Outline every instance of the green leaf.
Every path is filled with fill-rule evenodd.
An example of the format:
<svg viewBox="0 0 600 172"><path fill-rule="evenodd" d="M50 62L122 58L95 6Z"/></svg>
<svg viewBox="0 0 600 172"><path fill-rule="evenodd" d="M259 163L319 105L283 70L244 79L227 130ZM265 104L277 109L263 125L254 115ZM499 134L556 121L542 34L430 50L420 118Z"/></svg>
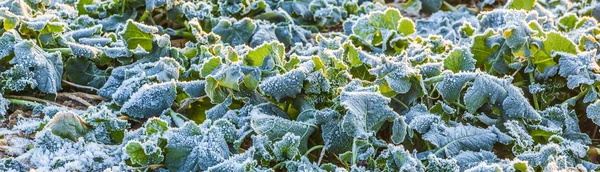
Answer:
<svg viewBox="0 0 600 172"><path fill-rule="evenodd" d="M206 77L210 74L213 73L214 70L220 67L221 63L221 58L217 57L213 57L205 61L204 62L202 65L200 72L200 73L202 77Z"/></svg>
<svg viewBox="0 0 600 172"><path fill-rule="evenodd" d="M552 56L552 52L563 52L573 54L577 54L577 49L574 43L570 40L561 34L556 32L549 32L547 36L546 40L543 41L543 45L533 56L533 62L536 66L536 67L540 72L544 72L545 68L556 65L557 64L554 60Z"/></svg>
<svg viewBox="0 0 600 172"><path fill-rule="evenodd" d="M262 70L272 70L275 66L273 65L282 65L285 55L285 47L283 44L274 41L274 42L265 43L253 49L251 49L243 59L245 65L258 67Z"/></svg>
<svg viewBox="0 0 600 172"><path fill-rule="evenodd" d="M579 20L576 14L574 13L569 13L563 16L558 19L559 21L558 25L561 30L564 31L570 31L574 29L576 29L576 25Z"/></svg>
<svg viewBox="0 0 600 172"><path fill-rule="evenodd" d="M158 134L160 135L161 134L168 130L168 123L165 121L159 118L151 118L144 124L145 130L147 135Z"/></svg>
<svg viewBox="0 0 600 172"><path fill-rule="evenodd" d="M58 112L52 119L45 127L51 129L52 133L59 136L63 138L69 139L73 141L77 141L79 137L83 137L89 130L87 124L77 115L72 112L64 111L62 112Z"/></svg>
<svg viewBox="0 0 600 172"><path fill-rule="evenodd" d="M376 44L377 40L383 40L381 32L390 31L405 31L401 33L410 33L410 28L404 19L403 21L400 11L394 8L389 8L384 11L376 11L364 16L359 19L352 28L354 34L364 39L368 40L372 40L373 44ZM401 25L406 27L404 28L399 28L401 21L405 22Z"/></svg>
<svg viewBox="0 0 600 172"><path fill-rule="evenodd" d="M205 91L207 96L209 97L212 103L220 103L224 101L229 95L230 93L231 92L224 87L219 85L219 82L211 75L209 75L206 79Z"/></svg>
<svg viewBox="0 0 600 172"><path fill-rule="evenodd" d="M506 7L509 9L520 10L528 10L526 11L532 10L536 3L536 0L512 0L508 2L507 3Z"/></svg>
<svg viewBox="0 0 600 172"><path fill-rule="evenodd" d="M109 76L105 70L100 70L96 65L86 58L78 58L74 57L67 60L66 66L65 73L70 80L74 83L81 85L91 86L97 88L101 88L106 82Z"/></svg>
<svg viewBox="0 0 600 172"><path fill-rule="evenodd" d="M85 7L86 5L90 5L94 3L94 0L79 0L76 2L77 10L79 15L89 14L91 13L87 11Z"/></svg>
<svg viewBox="0 0 600 172"><path fill-rule="evenodd" d="M471 53L473 54L473 58L476 60L476 65L478 68L482 68L484 69L489 67L489 65L486 60L500 48L498 46L488 47L486 43L486 39L487 39L497 34L497 33L490 29L486 30L483 34L476 34L473 40L473 45L471 48Z"/></svg>
<svg viewBox="0 0 600 172"><path fill-rule="evenodd" d="M232 20L221 19L217 25L212 28L212 32L220 36L222 41L231 45L234 46L248 43L254 32L257 26L253 21L247 18L238 21Z"/></svg>
<svg viewBox="0 0 600 172"><path fill-rule="evenodd" d="M157 147L153 142L142 143L138 141L129 141L125 146L125 152L129 157L131 161L135 164L145 166L154 164L158 164L163 161L164 157L163 157L161 148Z"/></svg>
<svg viewBox="0 0 600 172"><path fill-rule="evenodd" d="M3 26L4 30L10 30L16 28L16 27L20 22L20 20L17 15L16 15L9 11L0 9L0 17L4 18L3 19Z"/></svg>
<svg viewBox="0 0 600 172"><path fill-rule="evenodd" d="M131 50L136 49L139 45L145 50L149 52L152 50L153 44L152 46L153 40L153 34L158 32L158 28L152 26L148 26L134 21L130 19L127 22L123 31L118 34L124 39L127 44L127 47Z"/></svg>
<svg viewBox="0 0 600 172"><path fill-rule="evenodd" d="M399 33L401 33L405 35L405 36L410 35L416 32L415 25L412 20L411 20L407 18L402 18L400 21L398 28Z"/></svg>
<svg viewBox="0 0 600 172"><path fill-rule="evenodd" d="M456 73L463 71L471 71L475 70L475 65L477 61L473 58L473 54L466 49L464 48L454 48L444 60L444 67Z"/></svg>

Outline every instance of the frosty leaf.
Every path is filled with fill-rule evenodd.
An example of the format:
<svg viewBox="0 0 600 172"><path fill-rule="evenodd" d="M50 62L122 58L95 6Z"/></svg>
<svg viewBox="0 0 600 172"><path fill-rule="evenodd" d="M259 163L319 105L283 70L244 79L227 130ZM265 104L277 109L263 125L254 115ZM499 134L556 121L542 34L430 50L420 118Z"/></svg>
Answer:
<svg viewBox="0 0 600 172"><path fill-rule="evenodd" d="M341 129L340 123L342 118L340 114L336 111L329 109L325 109L316 112L315 116L317 123L321 123L322 136L324 144L324 148L328 151L338 153L342 153L351 150L351 147L353 138Z"/></svg>
<svg viewBox="0 0 600 172"><path fill-rule="evenodd" d="M422 104L418 104L410 108L410 110L406 115L406 123L408 123L408 128L415 130L420 133L425 133L430 130L430 128L440 122L441 120L439 116L429 113L426 106Z"/></svg>
<svg viewBox="0 0 600 172"><path fill-rule="evenodd" d="M552 52L563 52L572 54L576 54L577 50L575 44L570 40L559 33L555 32L551 32L547 34L547 38L543 42L543 46L538 48L540 49L533 55L533 62L536 66L536 67L540 72L544 72L545 68L558 64L552 59Z"/></svg>
<svg viewBox="0 0 600 172"><path fill-rule="evenodd" d="M167 152L165 156L165 164L170 170L179 171L197 171L206 170L210 167L218 164L226 160L229 156L229 149L226 141L223 137L223 134L217 130L205 131L197 125L192 122L187 122L183 127L170 130L164 134L168 142L165 148Z"/></svg>
<svg viewBox="0 0 600 172"><path fill-rule="evenodd" d="M453 102L459 99L460 97L460 93L466 83L474 79L477 75L472 73L463 73L453 74L447 73L441 82L438 84L437 89L438 91L444 99L445 100L449 102Z"/></svg>
<svg viewBox="0 0 600 172"><path fill-rule="evenodd" d="M10 101L4 98L0 92L0 114L6 114L6 113L8 109L8 105L10 104Z"/></svg>
<svg viewBox="0 0 600 172"><path fill-rule="evenodd" d="M523 92L518 88L511 85L508 89L507 87L508 95L502 104L502 105L506 114L510 117L517 118L532 120L537 120L541 119L541 118L537 111L530 105L528 100L523 96Z"/></svg>
<svg viewBox="0 0 600 172"><path fill-rule="evenodd" d="M524 150L528 150L529 149L533 146L534 142L533 138L529 135L529 133L521 127L517 121L512 120L510 121L504 123L504 124L508 130L510 135L515 139L515 144L513 147L513 152L516 154Z"/></svg>
<svg viewBox="0 0 600 172"><path fill-rule="evenodd" d="M302 156L300 159L300 161L287 161L285 164L285 168L290 171L301 171L305 170L307 171L322 172L326 172L318 166L315 162L311 162L306 156Z"/></svg>
<svg viewBox="0 0 600 172"><path fill-rule="evenodd" d="M453 157L456 161L460 167L461 170L464 170L469 169L473 167L482 162L493 163L497 161L498 159L494 153L489 151L482 151L478 152L468 151L464 151Z"/></svg>
<svg viewBox="0 0 600 172"><path fill-rule="evenodd" d="M317 94L329 92L331 89L331 85L328 79L324 76L325 74L321 72L314 72L307 75L306 80L308 82L304 82L303 89L307 94Z"/></svg>
<svg viewBox="0 0 600 172"><path fill-rule="evenodd" d="M255 48L250 50L247 55L243 59L244 65L251 66L259 67L260 69L269 71L273 69L277 65L282 65L283 60L285 56L285 48L283 44L276 42L268 42L270 43L265 43Z"/></svg>
<svg viewBox="0 0 600 172"><path fill-rule="evenodd" d="M387 149L385 149L377 159L378 162L384 162L387 168L392 169L396 169L400 171L414 171L423 172L425 171L425 167L419 159L412 155L400 145L401 146L388 145Z"/></svg>
<svg viewBox="0 0 600 172"><path fill-rule="evenodd" d="M444 60L444 67L454 72L455 73L457 73L461 71L471 71L475 70L475 65L476 61L473 57L473 54L472 54L467 50L463 48L457 48L452 50Z"/></svg>
<svg viewBox="0 0 600 172"><path fill-rule="evenodd" d="M467 91L464 97L466 107L469 112L474 113L485 103L489 102L492 104L497 104L501 103L506 98L507 94L504 90L504 85L503 81L497 78L477 77L471 87L467 89Z"/></svg>
<svg viewBox="0 0 600 172"><path fill-rule="evenodd" d="M152 51L153 34L159 31L156 27L144 25L145 24L138 23L132 20L127 20L127 23L125 28L120 34L126 42L129 49L134 49L140 46L145 50L148 51Z"/></svg>
<svg viewBox="0 0 600 172"><path fill-rule="evenodd" d="M247 154L246 152L241 154L236 154L231 157L227 160L222 162L222 163L216 165L209 168L208 167L208 171L243 171L248 169L259 170L257 169L251 168L257 165L257 161L253 159L254 158L249 155L252 155L248 152Z"/></svg>
<svg viewBox="0 0 600 172"><path fill-rule="evenodd" d="M243 81L244 77L244 75L240 66L230 66L230 67L223 69L222 69L215 73L213 77L214 77L217 82L218 85L227 88L237 91L238 91L240 90L239 86L242 81Z"/></svg>
<svg viewBox="0 0 600 172"><path fill-rule="evenodd" d="M50 54L44 51L32 41L23 41L14 45L15 57L9 62L12 64L19 64L27 68L33 68L34 77L37 82L37 86L39 90L45 93L55 94L62 89L61 84L63 68L62 58L59 53L52 53Z"/></svg>
<svg viewBox="0 0 600 172"><path fill-rule="evenodd" d="M1 73L0 74L0 92L3 92L3 90L20 91L24 90L28 86L33 89L37 86L37 82L34 78L34 73L20 64L17 64L8 70Z"/></svg>
<svg viewBox="0 0 600 172"><path fill-rule="evenodd" d="M64 112L64 111L56 114L54 117L45 127L51 129L52 133L61 137L76 141L79 137L83 137L89 130L87 124L77 115L72 112Z"/></svg>
<svg viewBox="0 0 600 172"><path fill-rule="evenodd" d="M512 0L506 3L507 5L505 6L509 9L520 10L532 10L536 3L536 0Z"/></svg>
<svg viewBox="0 0 600 172"><path fill-rule="evenodd" d="M437 171L459 171L459 166L457 165L457 161L454 159L447 159L439 158L432 154L433 155L429 155L427 159L429 164L428 163L427 168L428 170Z"/></svg>
<svg viewBox="0 0 600 172"><path fill-rule="evenodd" d="M423 139L428 141L437 147L437 149L434 154L448 157L456 155L462 151L466 151L469 150L473 151L486 150L490 150L493 148L493 144L496 143L497 139L496 135L489 130L483 129L477 127L471 126L464 126L460 125L456 127L450 127L440 126L431 130L423 135Z"/></svg>
<svg viewBox="0 0 600 172"><path fill-rule="evenodd" d="M130 99L123 104L121 111L133 117L140 118L146 118L159 115L166 109L170 108L176 97L177 91L176 93L175 84L171 82L152 85L145 85L141 87L138 91L131 95Z"/></svg>
<svg viewBox="0 0 600 172"><path fill-rule="evenodd" d="M251 113L251 126L254 131L259 134L267 136L269 140L274 141L282 139L287 133L291 133L301 138L300 141L299 148L300 152L306 152L307 148L308 137L315 131L316 127L314 125L301 122L287 120L279 117L264 114L258 110L253 110Z"/></svg>
<svg viewBox="0 0 600 172"><path fill-rule="evenodd" d="M135 77L137 78L130 78L122 82L121 84L112 95L112 97L111 97L118 105L122 105L130 99L131 95L132 95L142 87L145 84L149 82L145 79L143 78L139 78Z"/></svg>
<svg viewBox="0 0 600 172"><path fill-rule="evenodd" d="M600 100L596 100L595 102L589 105L586 109L586 113L588 118L592 120L596 125L600 125Z"/></svg>
<svg viewBox="0 0 600 172"><path fill-rule="evenodd" d="M289 160L294 159L295 155L300 155L298 148L300 144L300 137L295 135L291 133L286 133L281 139L273 144L273 152L275 156L278 161L282 161L287 159Z"/></svg>
<svg viewBox="0 0 600 172"><path fill-rule="evenodd" d="M17 42L17 40L21 40L21 39L18 33L14 30L8 30L2 34L2 36L0 39L0 60L8 56L13 52L14 48L14 46Z"/></svg>
<svg viewBox="0 0 600 172"><path fill-rule="evenodd" d="M342 123L342 129L354 137L359 138L366 139L379 129L385 121L393 119L399 115L396 113L388 106L390 99L383 96L378 92L375 92L361 86L359 82L355 80L344 89L340 95L340 105L344 107L347 111L347 113L344 117Z"/></svg>
<svg viewBox="0 0 600 172"><path fill-rule="evenodd" d="M392 136L391 138L394 144L399 144L403 142L407 133L407 128L408 124L404 121L404 117L400 117L396 119L395 118L392 128Z"/></svg>
<svg viewBox="0 0 600 172"><path fill-rule="evenodd" d="M206 117L207 119L216 120L222 118L229 110L229 106L230 106L232 102L232 98L233 97L229 96L222 102L218 104L207 110L206 111Z"/></svg>
<svg viewBox="0 0 600 172"><path fill-rule="evenodd" d="M259 86L264 93L273 97L279 101L287 97L295 98L298 93L300 93L303 87L303 82L306 76L300 69L296 69L281 75L274 76L264 80Z"/></svg>
<svg viewBox="0 0 600 172"><path fill-rule="evenodd" d="M71 58L67 61L66 66L65 73L70 80L74 83L82 85L91 86L97 88L101 88L105 83L109 77L106 71L98 69L94 63L85 58Z"/></svg>
<svg viewBox="0 0 600 172"><path fill-rule="evenodd" d="M98 48L87 45L80 44L76 43L68 43L69 48L70 48L73 55L87 58L92 59L96 58L100 55L102 55L102 50L98 49Z"/></svg>
<svg viewBox="0 0 600 172"><path fill-rule="evenodd" d="M194 80L196 81L184 82L178 82L177 85L178 88L182 88L183 91L189 96L193 98L198 98L207 94L205 92L206 81L202 80Z"/></svg>
<svg viewBox="0 0 600 172"><path fill-rule="evenodd" d="M558 155L560 151L561 151L559 146L555 144L546 144L548 145L544 145L537 151L529 151L516 156L520 159L523 160L528 161L528 164L534 167L544 167L551 161L551 157L554 157Z"/></svg>
<svg viewBox="0 0 600 172"><path fill-rule="evenodd" d="M212 28L213 33L220 35L223 42L230 44L234 46L238 45L245 44L250 41L250 39L254 32L256 25L252 20L248 19L243 19L238 21L222 19L218 23L217 25Z"/></svg>
<svg viewBox="0 0 600 172"><path fill-rule="evenodd" d="M410 77L417 73L417 72L409 63L404 61L402 62L393 62L388 60L384 60L384 64L378 66L378 67L370 69L369 71L372 75L376 75L379 80L385 80L388 84L389 87L397 93L403 94L408 92L412 85Z"/></svg>
<svg viewBox="0 0 600 172"><path fill-rule="evenodd" d="M596 62L595 58L596 54L596 50L591 50L593 51L588 51L579 53L575 55L573 54L558 52L554 54L560 56L559 63L559 70L558 74L564 77L582 74L586 70L600 70L600 66Z"/></svg>
<svg viewBox="0 0 600 172"><path fill-rule="evenodd" d="M142 143L138 141L129 141L125 147L124 146L125 152L128 156L129 156L131 161L135 164L145 166L154 164L158 164L163 161L164 157L163 157L161 148L157 147L153 142Z"/></svg>
<svg viewBox="0 0 600 172"><path fill-rule="evenodd" d="M257 26L256 32L253 36L250 43L248 44L252 47L256 47L264 43L277 40L277 37L275 31L275 26L271 24L267 24L265 23L259 22Z"/></svg>

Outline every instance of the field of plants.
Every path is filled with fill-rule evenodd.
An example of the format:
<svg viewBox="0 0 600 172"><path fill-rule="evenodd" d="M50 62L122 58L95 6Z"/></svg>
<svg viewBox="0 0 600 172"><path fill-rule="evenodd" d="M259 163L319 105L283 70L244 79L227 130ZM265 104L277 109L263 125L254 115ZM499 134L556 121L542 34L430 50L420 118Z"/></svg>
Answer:
<svg viewBox="0 0 600 172"><path fill-rule="evenodd" d="M600 3L592 0L310 0L0 0L0 171L224 171L435 171L600 171L598 155L600 144L600 53Z"/></svg>

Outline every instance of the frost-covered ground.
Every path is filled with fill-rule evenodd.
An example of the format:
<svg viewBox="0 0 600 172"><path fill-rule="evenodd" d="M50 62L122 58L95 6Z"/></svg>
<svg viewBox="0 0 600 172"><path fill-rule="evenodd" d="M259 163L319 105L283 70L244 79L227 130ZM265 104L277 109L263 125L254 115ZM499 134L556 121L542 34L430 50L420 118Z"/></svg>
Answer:
<svg viewBox="0 0 600 172"><path fill-rule="evenodd" d="M449 0L366 1L361 0L42 0L0 0L0 138L0 171L364 171L598 171L598 156L600 113L600 71L598 50L600 6L595 0L571 1L563 0L484 0L480 2Z"/></svg>

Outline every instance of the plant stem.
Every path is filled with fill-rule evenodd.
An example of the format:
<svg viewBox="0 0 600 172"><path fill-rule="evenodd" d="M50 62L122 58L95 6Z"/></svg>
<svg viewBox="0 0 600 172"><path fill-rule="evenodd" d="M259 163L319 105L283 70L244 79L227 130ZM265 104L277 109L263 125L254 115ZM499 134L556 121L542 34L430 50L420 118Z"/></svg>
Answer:
<svg viewBox="0 0 600 172"><path fill-rule="evenodd" d="M70 55L72 54L72 50L69 48L50 48L48 49L44 49L45 51L52 52L60 52L62 56L63 55Z"/></svg>
<svg viewBox="0 0 600 172"><path fill-rule="evenodd" d="M456 8L447 2L446 1L442 1L444 7L448 8L450 11L454 12L458 11Z"/></svg>
<svg viewBox="0 0 600 172"><path fill-rule="evenodd" d="M10 104L22 105L25 106L30 107L34 107L41 104L34 102L25 100L17 99L7 98L8 101L9 99Z"/></svg>
<svg viewBox="0 0 600 172"><path fill-rule="evenodd" d="M17 99L24 100L32 101L36 102L49 104L57 106L63 107L63 105L57 103L42 99L34 97L24 96L5 95L4 97L7 98Z"/></svg>
<svg viewBox="0 0 600 172"><path fill-rule="evenodd" d="M144 11L144 12L138 21L141 22L145 21L148 16L149 16L150 12L148 11Z"/></svg>
<svg viewBox="0 0 600 172"><path fill-rule="evenodd" d="M324 145L318 145L316 146L315 146L309 149L304 155L304 156L308 156L311 152L317 149L320 149L324 147Z"/></svg>
<svg viewBox="0 0 600 172"><path fill-rule="evenodd" d="M283 71L283 73L287 73L287 68L286 70L283 66L279 65L276 65L274 66Z"/></svg>
<svg viewBox="0 0 600 172"><path fill-rule="evenodd" d="M125 13L125 9L127 0L122 0L122 3L121 14L124 14Z"/></svg>
<svg viewBox="0 0 600 172"><path fill-rule="evenodd" d="M317 165L321 165L321 163L326 151L326 149L322 149L319 157Z"/></svg>
<svg viewBox="0 0 600 172"><path fill-rule="evenodd" d="M82 89L89 90L95 92L99 91L98 90L97 88L88 86L81 85L77 84L64 80L62 80L62 82L73 87Z"/></svg>
<svg viewBox="0 0 600 172"><path fill-rule="evenodd" d="M392 100L394 100L400 104L407 109L410 109L407 105L400 100L394 97L391 97Z"/></svg>
<svg viewBox="0 0 600 172"><path fill-rule="evenodd" d="M194 40L195 38L195 36L190 32L185 31L187 30L178 29L180 30L175 30L175 34L171 35L172 36L177 36L182 37L189 40Z"/></svg>
<svg viewBox="0 0 600 172"><path fill-rule="evenodd" d="M534 102L534 106L536 110L540 110L538 101L536 93L532 93L533 100ZM534 73L532 72L529 73L530 83L533 84L535 83L534 78Z"/></svg>
<svg viewBox="0 0 600 172"><path fill-rule="evenodd" d="M445 77L446 76L442 74L440 75L439 75L425 79L423 82L426 83L436 83L442 81L443 81L443 80Z"/></svg>
<svg viewBox="0 0 600 172"><path fill-rule="evenodd" d="M356 138L353 139L352 150L352 160L351 164L354 165L356 164L357 160L357 150L358 152L357 148L358 150L356 143L358 139Z"/></svg>
<svg viewBox="0 0 600 172"><path fill-rule="evenodd" d="M465 110L467 109L465 105L463 105L458 102L452 102L452 104L462 109L466 109Z"/></svg>

